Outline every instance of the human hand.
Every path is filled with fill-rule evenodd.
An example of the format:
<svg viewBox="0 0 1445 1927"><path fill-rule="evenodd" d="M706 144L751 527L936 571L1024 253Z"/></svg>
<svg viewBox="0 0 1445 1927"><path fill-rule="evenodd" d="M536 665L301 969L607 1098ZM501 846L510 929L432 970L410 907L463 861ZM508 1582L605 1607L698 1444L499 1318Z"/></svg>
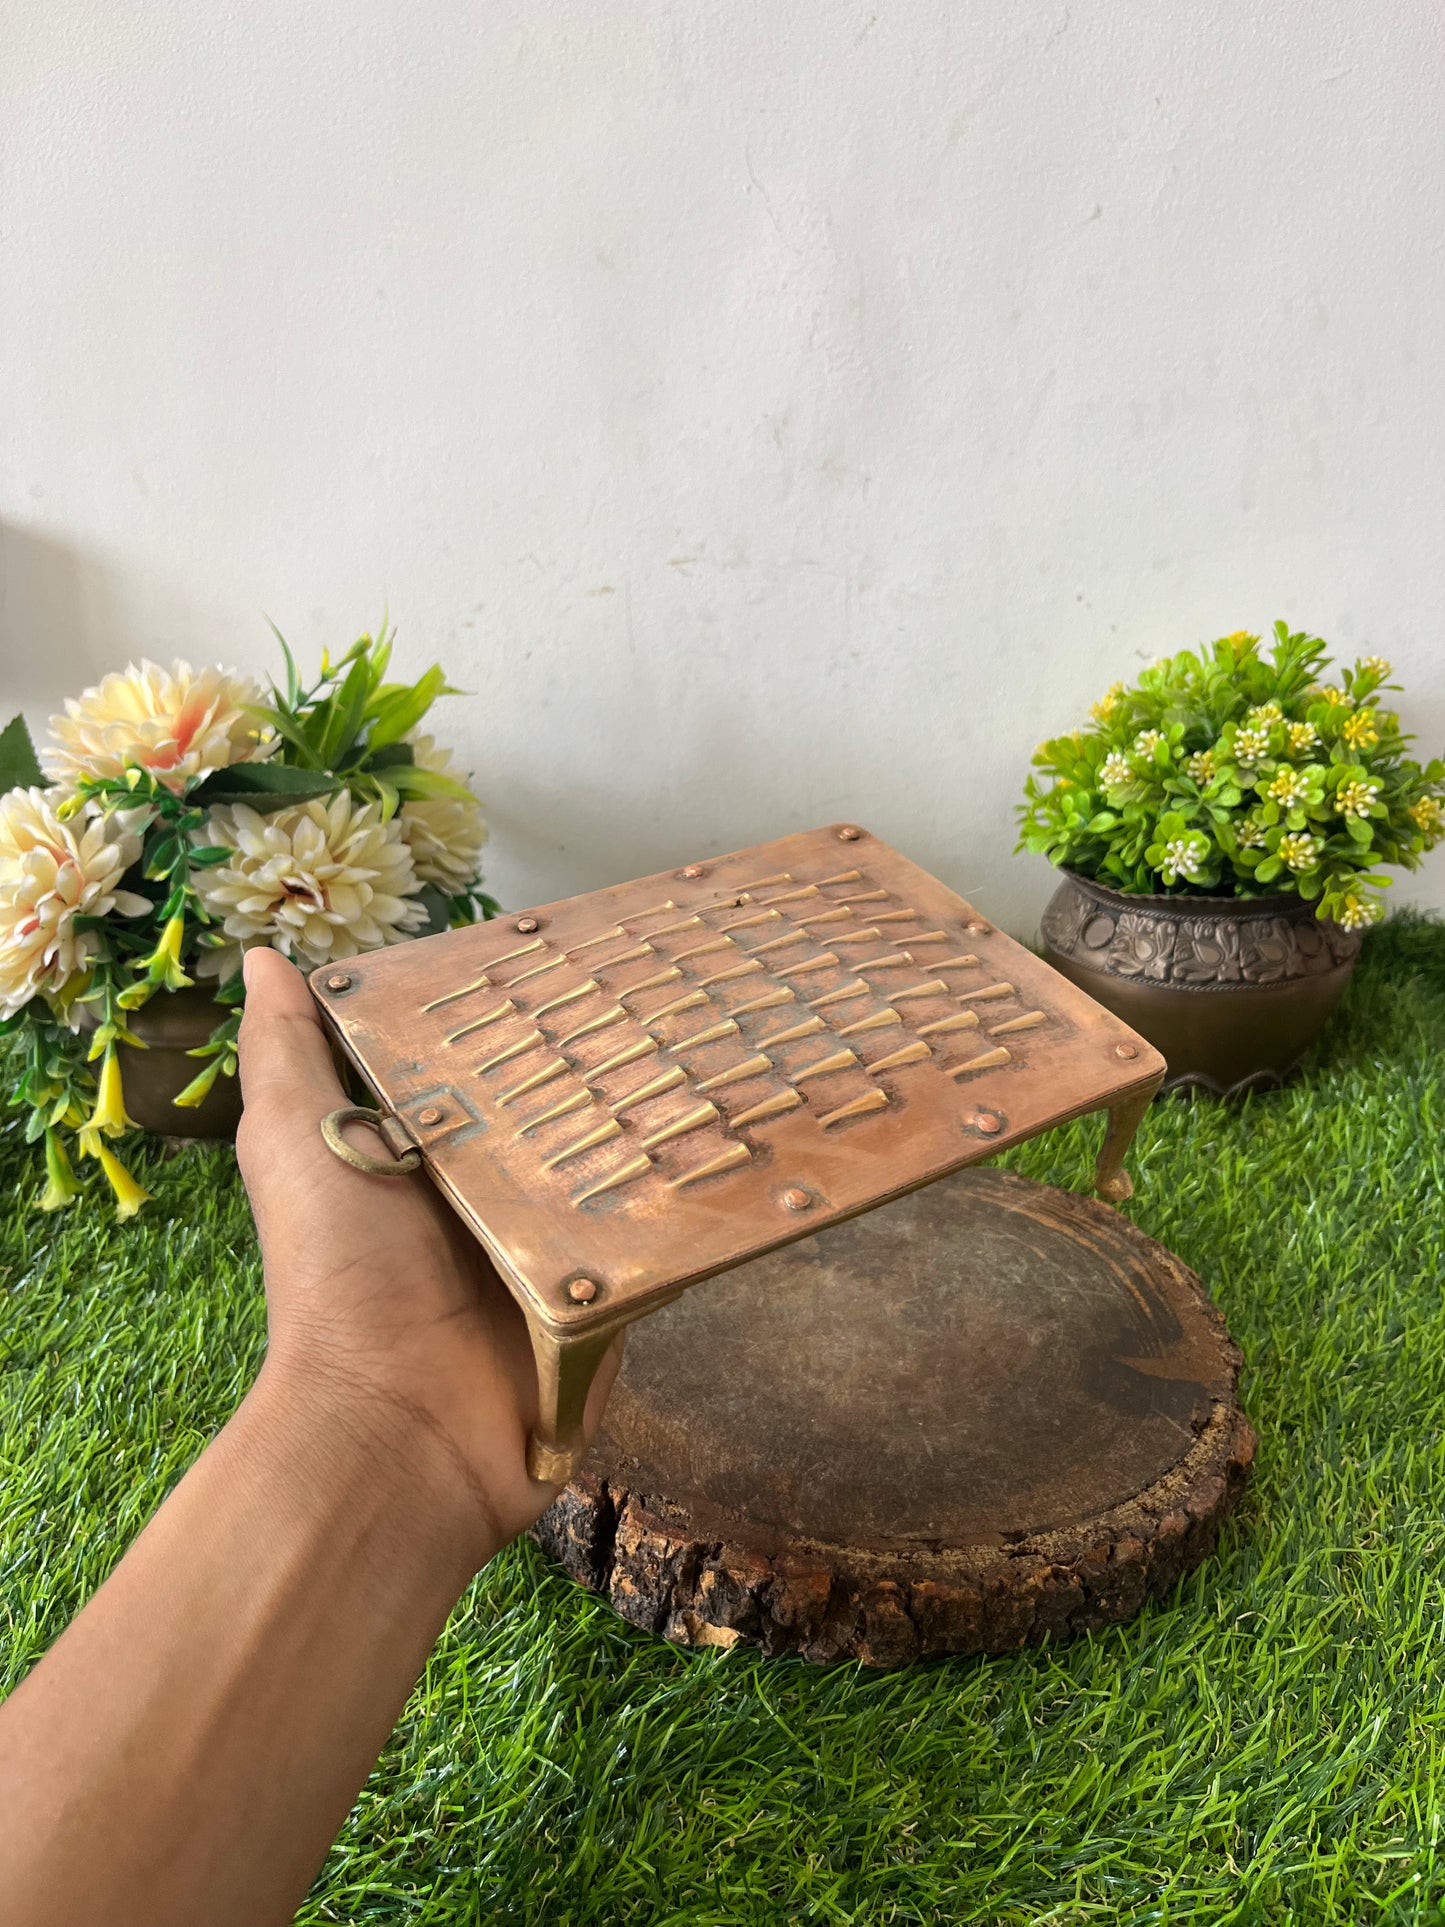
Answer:
<svg viewBox="0 0 1445 1927"><path fill-rule="evenodd" d="M316 1008L299 970L273 950L257 948L246 956L247 1001L240 1033L240 1068L246 1104L236 1147L263 1248L270 1346L262 1380L283 1412L306 1409L341 1450L377 1452L379 1466L419 1480L424 1500L473 1570L532 1522L557 1491L528 1477L525 1444L536 1413L536 1375L525 1321L482 1249L420 1171L405 1179L369 1175L343 1164L327 1147L318 1128L324 1116L347 1103ZM594 1432L620 1359L621 1342L599 1371L588 1404L588 1437ZM382 1151L373 1134L353 1125L374 1155Z"/></svg>

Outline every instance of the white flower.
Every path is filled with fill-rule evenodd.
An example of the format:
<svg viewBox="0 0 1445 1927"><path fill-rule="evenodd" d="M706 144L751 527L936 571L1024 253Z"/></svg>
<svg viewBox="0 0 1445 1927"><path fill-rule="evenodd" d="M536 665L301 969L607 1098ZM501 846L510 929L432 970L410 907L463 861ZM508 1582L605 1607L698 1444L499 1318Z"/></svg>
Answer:
<svg viewBox="0 0 1445 1927"><path fill-rule="evenodd" d="M1189 838L1170 839L1165 845L1165 862L1162 868L1166 878L1176 874L1192 877L1196 876L1201 868L1202 854L1197 844Z"/></svg>
<svg viewBox="0 0 1445 1927"><path fill-rule="evenodd" d="M134 811L61 821L57 813L64 791L17 788L0 798L0 1017L10 1017L38 993L56 993L88 965L99 944L95 932L76 930L76 917L137 916L152 908L146 898L119 888L121 875L140 857L141 839Z"/></svg>
<svg viewBox="0 0 1445 1927"><path fill-rule="evenodd" d="M1310 869L1316 861L1321 847L1319 840L1306 832L1282 836L1277 847L1277 855L1292 871L1301 872Z"/></svg>
<svg viewBox="0 0 1445 1927"><path fill-rule="evenodd" d="M1164 741L1163 733L1155 728L1138 732L1133 743L1133 751L1135 755L1152 758L1153 750Z"/></svg>
<svg viewBox="0 0 1445 1927"><path fill-rule="evenodd" d="M1380 785L1376 783L1353 780L1342 785L1336 793L1335 802L1338 812L1343 815L1366 816L1377 799Z"/></svg>
<svg viewBox="0 0 1445 1927"><path fill-rule="evenodd" d="M1123 787L1134 781L1134 773L1126 756L1122 752L1114 751L1107 756L1100 767L1099 776L1101 786L1106 789Z"/></svg>
<svg viewBox="0 0 1445 1927"><path fill-rule="evenodd" d="M1319 739L1318 731L1314 725L1307 722L1293 722L1287 725L1287 738L1290 751L1297 754L1316 745Z"/></svg>
<svg viewBox="0 0 1445 1927"><path fill-rule="evenodd" d="M1302 802L1308 797L1308 784L1299 771L1289 767L1279 769L1273 780L1265 786L1264 793L1287 808Z"/></svg>
<svg viewBox="0 0 1445 1927"><path fill-rule="evenodd" d="M1371 654L1362 659L1361 667L1382 679L1388 677L1392 672L1392 665L1389 660L1377 654Z"/></svg>
<svg viewBox="0 0 1445 1927"><path fill-rule="evenodd" d="M138 765L176 792L214 770L263 756L270 750L261 725L242 706L260 701L254 683L211 666L197 671L177 661L168 672L147 661L105 677L99 685L66 702L66 715L51 717L52 742L40 748L41 763L55 780L73 783L85 775L120 777L128 765Z"/></svg>
<svg viewBox="0 0 1445 1927"><path fill-rule="evenodd" d="M1265 704L1256 706L1249 710L1244 719L1247 726L1266 731L1282 720L1283 712L1279 704L1271 701Z"/></svg>
<svg viewBox="0 0 1445 1927"><path fill-rule="evenodd" d="M1210 781L1215 773L1215 762L1214 753L1210 748L1191 754L1186 761L1186 769L1190 777L1198 784L1203 785Z"/></svg>
<svg viewBox="0 0 1445 1927"><path fill-rule="evenodd" d="M1347 896L1335 920L1346 930L1357 930L1379 921L1382 915L1382 906L1377 900L1363 899L1353 893Z"/></svg>
<svg viewBox="0 0 1445 1927"><path fill-rule="evenodd" d="M1238 824L1236 832L1236 841L1240 848L1258 848L1264 846L1265 838L1263 826L1247 817Z"/></svg>
<svg viewBox="0 0 1445 1927"><path fill-rule="evenodd" d="M440 886L448 895L458 895L477 879L480 851L487 838L487 830L478 801L442 797L405 800L398 811L402 835L411 852L418 879ZM430 736L415 736L410 739L417 766L460 780L450 750L438 749Z"/></svg>
<svg viewBox="0 0 1445 1927"><path fill-rule="evenodd" d="M1236 731L1233 744L1234 759L1241 765L1249 765L1259 761L1268 752L1268 731L1249 728L1241 728Z"/></svg>
<svg viewBox="0 0 1445 1927"><path fill-rule="evenodd" d="M227 976L240 964L239 947L268 943L306 966L401 941L427 922L426 908L414 894L417 886L412 858L396 819L383 823L378 804L357 806L345 791L328 800L320 798L264 816L244 804L214 807L197 841L233 850L231 861L195 873L196 885L208 912L219 921L231 944L209 954L201 963L202 974Z"/></svg>

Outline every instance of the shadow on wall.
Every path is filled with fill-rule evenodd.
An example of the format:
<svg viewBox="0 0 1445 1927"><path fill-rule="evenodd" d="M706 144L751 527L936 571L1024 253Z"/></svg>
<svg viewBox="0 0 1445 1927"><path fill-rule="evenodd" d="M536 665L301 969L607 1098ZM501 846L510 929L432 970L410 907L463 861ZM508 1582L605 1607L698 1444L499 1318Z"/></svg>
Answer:
<svg viewBox="0 0 1445 1927"><path fill-rule="evenodd" d="M215 618L147 573L143 579L125 567L43 533L0 523L0 686L8 712L20 707L36 728L70 696L133 658L196 654L197 638L215 627Z"/></svg>

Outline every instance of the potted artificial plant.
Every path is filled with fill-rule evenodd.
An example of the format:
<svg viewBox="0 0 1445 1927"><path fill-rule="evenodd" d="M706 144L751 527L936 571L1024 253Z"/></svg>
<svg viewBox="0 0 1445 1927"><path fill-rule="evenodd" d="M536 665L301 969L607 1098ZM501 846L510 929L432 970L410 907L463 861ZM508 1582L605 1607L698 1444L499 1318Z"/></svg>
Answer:
<svg viewBox="0 0 1445 1927"><path fill-rule="evenodd" d="M1169 1061L1169 1085L1198 1085L1220 1093L1275 1084L1292 1067L1324 1023L1349 978L1364 930L1381 916L1386 865L1414 868L1441 837L1445 763L1413 761L1395 712L1384 704L1391 664L1372 654L1328 676L1326 645L1277 623L1270 649L1245 631L1157 662L1130 687L1117 683L1092 709L1090 726L1041 745L1026 786L1020 846L1046 854L1066 874L1041 920L1044 952L1051 964L1148 1037Z"/></svg>
<svg viewBox="0 0 1445 1927"><path fill-rule="evenodd" d="M28 1136L44 1140L48 1181L39 1202L53 1210L80 1194L71 1152L100 1164L126 1217L147 1199L116 1153L115 1140L136 1126L169 1138L232 1136L240 1116L236 1042L244 994L240 966L245 949L268 944L307 968L492 914L496 906L481 890L478 861L486 830L478 801L420 725L437 696L452 693L435 665L413 684L387 681L390 640L366 637L304 685L284 644L286 680L266 693L226 669L142 664L108 676L54 718L37 754L19 717L0 736L0 1028L21 1036L14 1100L29 1111Z"/></svg>

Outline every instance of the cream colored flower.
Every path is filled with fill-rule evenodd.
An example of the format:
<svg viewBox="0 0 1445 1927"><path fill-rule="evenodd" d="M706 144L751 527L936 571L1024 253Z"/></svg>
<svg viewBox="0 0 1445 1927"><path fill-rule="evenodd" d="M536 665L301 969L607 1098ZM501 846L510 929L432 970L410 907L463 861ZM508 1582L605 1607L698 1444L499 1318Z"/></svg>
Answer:
<svg viewBox="0 0 1445 1927"><path fill-rule="evenodd" d="M1134 773L1126 756L1122 752L1112 751L1103 761L1099 773L1101 787L1106 789L1122 787L1134 782Z"/></svg>
<svg viewBox="0 0 1445 1927"><path fill-rule="evenodd" d="M1349 717L1341 729L1341 737L1351 746L1358 749L1371 747L1378 743L1379 737L1374 711L1366 708Z"/></svg>
<svg viewBox="0 0 1445 1927"><path fill-rule="evenodd" d="M1378 922L1383 914L1379 900L1363 898L1351 892L1346 898L1335 920L1346 930L1357 930Z"/></svg>
<svg viewBox="0 0 1445 1927"><path fill-rule="evenodd" d="M1138 732L1133 742L1132 753L1137 756L1152 758L1154 750L1165 741L1163 733L1155 728Z"/></svg>
<svg viewBox="0 0 1445 1927"><path fill-rule="evenodd" d="M1296 833L1282 837L1277 847L1277 855L1291 869L1297 872L1305 871L1313 867L1318 858L1322 846L1316 838L1307 833Z"/></svg>
<svg viewBox="0 0 1445 1927"><path fill-rule="evenodd" d="M18 788L0 798L0 1017L9 1017L40 993L57 993L88 966L99 944L94 932L76 929L77 917L137 916L150 910L148 899L120 888L121 876L140 856L141 841L135 812L80 816L63 823L57 813L64 791Z"/></svg>
<svg viewBox="0 0 1445 1927"><path fill-rule="evenodd" d="M1165 861L1161 871L1171 882L1176 874L1190 878L1195 877L1201 869L1203 853L1202 840L1187 837L1168 840L1164 847Z"/></svg>
<svg viewBox="0 0 1445 1927"><path fill-rule="evenodd" d="M1248 711L1244 719L1247 726L1257 729L1268 730L1283 720L1283 712L1278 703L1272 701L1261 705L1256 706Z"/></svg>
<svg viewBox="0 0 1445 1927"><path fill-rule="evenodd" d="M147 661L108 676L76 700L67 700L65 715L51 717L52 742L40 748L41 763L54 779L72 784L85 775L120 777L127 766L140 766L177 793L214 770L266 755L269 748L263 729L242 707L260 701L257 689L250 681L213 666L197 670L177 661L168 672Z"/></svg>
<svg viewBox="0 0 1445 1927"><path fill-rule="evenodd" d="M1389 676L1392 672L1392 665L1389 660L1377 654L1371 654L1363 658L1361 665L1363 669L1383 679Z"/></svg>
<svg viewBox="0 0 1445 1927"><path fill-rule="evenodd" d="M489 834L478 801L445 798L409 799L402 804L398 813L404 840L410 848L418 879L436 885L449 895L458 895L477 879L480 852ZM438 749L429 735L410 738L417 766L460 780L450 750Z"/></svg>
<svg viewBox="0 0 1445 1927"><path fill-rule="evenodd" d="M1272 780L1263 788L1263 793L1287 808L1306 800L1308 793L1308 785L1300 772L1287 766L1280 769Z"/></svg>
<svg viewBox="0 0 1445 1927"><path fill-rule="evenodd" d="M1249 818L1244 818L1238 825L1236 831L1236 841L1239 847L1247 849L1263 847L1265 842L1264 826Z"/></svg>
<svg viewBox="0 0 1445 1927"><path fill-rule="evenodd" d="M1216 769L1214 753L1210 748L1191 754L1186 761L1186 769L1190 777L1199 785L1207 784L1214 776Z"/></svg>
<svg viewBox="0 0 1445 1927"><path fill-rule="evenodd" d="M1090 715L1097 721L1106 722L1111 719L1118 707L1124 693L1124 683L1115 681L1102 697L1090 705Z"/></svg>
<svg viewBox="0 0 1445 1927"><path fill-rule="evenodd" d="M1335 797L1335 805L1338 812L1343 815L1366 816L1378 797L1380 784L1352 780L1340 786Z"/></svg>
<svg viewBox="0 0 1445 1927"><path fill-rule="evenodd" d="M1233 744L1234 760L1243 767L1260 761L1268 751L1268 735L1266 731L1249 728L1239 728L1235 734Z"/></svg>
<svg viewBox="0 0 1445 1927"><path fill-rule="evenodd" d="M243 804L215 807L197 840L233 850L231 861L195 873L196 886L207 909L232 943L211 951L199 965L204 975L226 977L239 965L241 948L268 943L307 966L401 941L427 922L425 906L413 895L418 885L412 859L396 819L383 823L378 804L358 806L345 791L328 800L320 798L264 816Z"/></svg>
<svg viewBox="0 0 1445 1927"><path fill-rule="evenodd" d="M1431 836L1438 834L1445 825L1440 803L1433 796L1423 795L1410 806L1407 813L1411 819L1422 832Z"/></svg>
<svg viewBox="0 0 1445 1927"><path fill-rule="evenodd" d="M1318 731L1314 725L1306 721L1288 723L1286 734L1290 753L1298 754L1315 746L1319 741Z"/></svg>

